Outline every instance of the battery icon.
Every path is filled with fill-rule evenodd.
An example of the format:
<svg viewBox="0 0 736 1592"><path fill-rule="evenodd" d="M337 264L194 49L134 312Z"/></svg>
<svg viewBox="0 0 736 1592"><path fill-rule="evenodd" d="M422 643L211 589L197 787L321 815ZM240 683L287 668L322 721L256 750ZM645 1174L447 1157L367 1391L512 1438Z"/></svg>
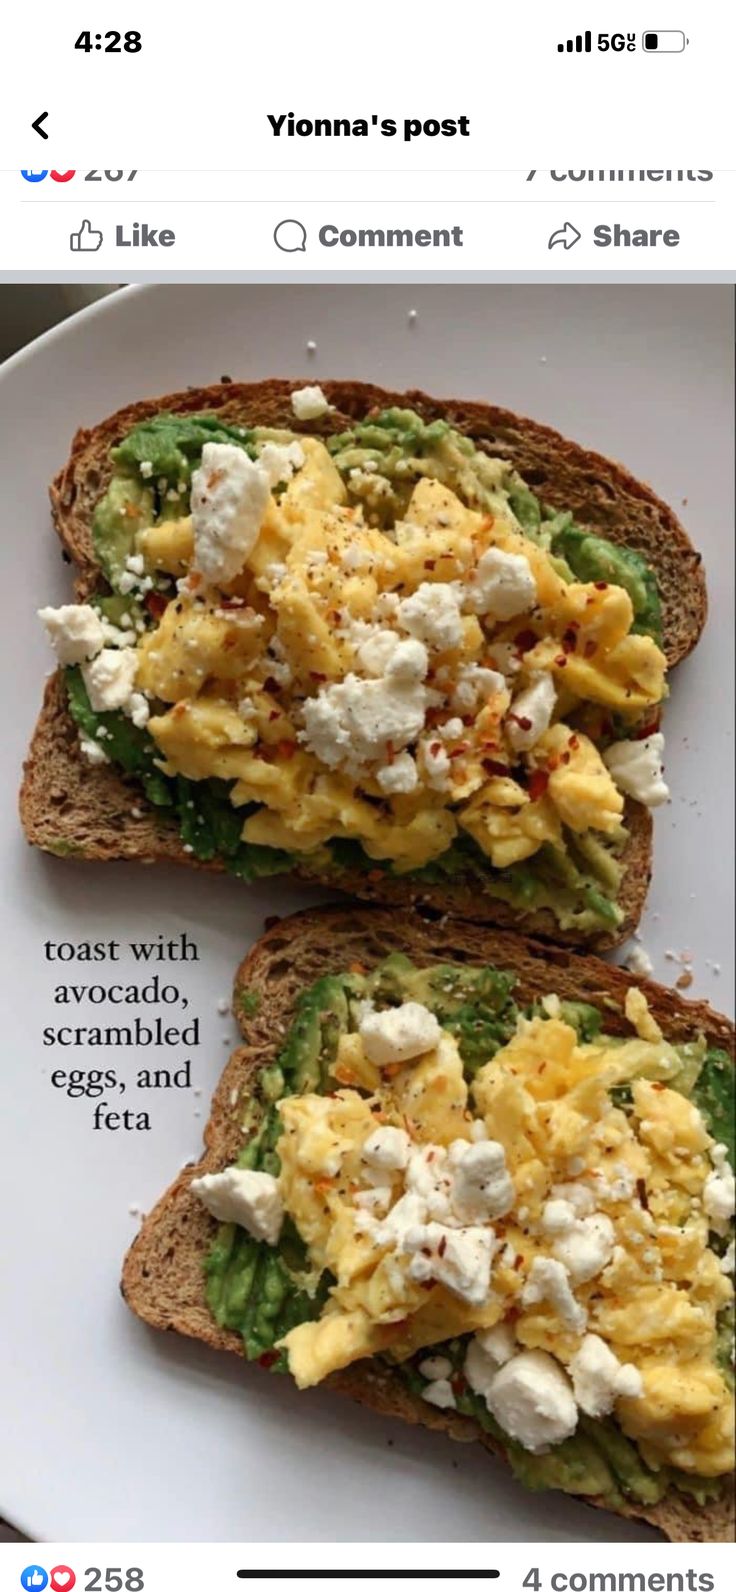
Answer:
<svg viewBox="0 0 736 1592"><path fill-rule="evenodd" d="M642 45L645 52L668 53L678 53L683 52L688 41L683 31L679 30L647 30L642 33Z"/></svg>

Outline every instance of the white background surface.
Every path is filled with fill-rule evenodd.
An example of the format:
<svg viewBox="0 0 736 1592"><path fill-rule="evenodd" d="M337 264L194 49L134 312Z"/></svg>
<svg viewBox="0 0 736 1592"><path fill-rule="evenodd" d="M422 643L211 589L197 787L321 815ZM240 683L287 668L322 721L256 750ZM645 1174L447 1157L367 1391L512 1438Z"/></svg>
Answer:
<svg viewBox="0 0 736 1592"><path fill-rule="evenodd" d="M500 1467L476 1451L387 1423L322 1392L297 1395L287 1382L173 1338L156 1337L128 1315L116 1291L122 1255L136 1228L128 1206L149 1206L183 1161L196 1155L208 1100L234 1029L215 1009L266 913L305 903L307 894L272 884L260 888L163 869L75 864L29 852L18 828L15 806L20 767L50 661L33 615L41 602L67 600L68 574L47 524L46 484L66 456L72 432L129 400L230 374L245 379L273 375L357 377L495 401L553 424L578 440L622 459L673 504L706 557L712 603L710 623L695 657L678 671L667 716L672 804L657 815L655 878L643 935L659 976L672 983L680 968L665 959L665 949L693 951L696 992L729 1009L731 764L732 294L718 287L444 287L165 287L128 291L76 318L11 362L0 377L4 692L2 811L5 1019L2 1161L9 1181L2 1222L1 1404L6 1435L0 1465L0 1510L32 1536L61 1540L611 1540L648 1539L648 1529L610 1519L560 1495L526 1495ZM199 941L202 961L185 975L192 1010L202 1015L203 1044L194 1055L194 1082L204 1095L153 1096L154 1129L149 1134L91 1132L89 1102L69 1100L48 1083L52 1067L74 1060L41 1048L41 1029L53 1019L54 969L43 960L43 940L174 934L184 928ZM102 1054L86 1051L80 1064L104 1064Z"/></svg>

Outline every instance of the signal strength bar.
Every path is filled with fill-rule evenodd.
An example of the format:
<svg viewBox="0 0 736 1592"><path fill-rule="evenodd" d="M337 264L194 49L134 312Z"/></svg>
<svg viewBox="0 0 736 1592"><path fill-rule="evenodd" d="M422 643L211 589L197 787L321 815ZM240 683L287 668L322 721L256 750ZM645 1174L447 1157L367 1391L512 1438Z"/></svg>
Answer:
<svg viewBox="0 0 736 1592"><path fill-rule="evenodd" d="M571 53L574 51L578 53L590 53L592 49L592 37L590 29L585 31L584 35L576 35L574 39L570 38L567 41L558 43L557 48L558 52L562 53L564 51Z"/></svg>

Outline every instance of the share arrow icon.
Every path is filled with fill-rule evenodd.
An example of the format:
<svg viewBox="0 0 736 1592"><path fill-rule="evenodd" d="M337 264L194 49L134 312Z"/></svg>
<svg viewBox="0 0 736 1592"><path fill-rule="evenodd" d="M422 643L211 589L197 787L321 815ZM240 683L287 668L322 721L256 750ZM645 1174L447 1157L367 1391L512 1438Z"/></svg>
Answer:
<svg viewBox="0 0 736 1592"><path fill-rule="evenodd" d="M575 226L570 222L566 222L563 227L553 232L548 241L548 249L551 250L556 246L562 244L566 251L575 245L581 238L581 234Z"/></svg>

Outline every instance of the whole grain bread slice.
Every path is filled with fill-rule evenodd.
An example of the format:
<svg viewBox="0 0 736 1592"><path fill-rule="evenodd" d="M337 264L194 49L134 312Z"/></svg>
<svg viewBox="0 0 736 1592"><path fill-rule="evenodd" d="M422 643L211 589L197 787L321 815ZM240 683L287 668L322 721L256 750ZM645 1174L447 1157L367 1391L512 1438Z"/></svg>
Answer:
<svg viewBox="0 0 736 1592"><path fill-rule="evenodd" d="M572 509L578 521L640 551L656 570L663 604L665 649L672 665L694 646L705 619L707 602L701 561L671 509L621 467L570 442L551 429L483 403L433 399L420 392L398 393L365 383L324 381L323 388L333 408L320 422L300 427L291 410L290 395L299 382L276 379L254 384L221 383L132 404L91 429L77 432L69 460L51 486L52 517L65 549L77 567L77 595L85 599L101 582L92 539L94 507L110 481L110 449L137 423L163 411L187 413L214 411L228 424L286 426L320 435L334 434L374 410L394 405L414 407L426 421L443 416L492 455L508 458L545 502ZM137 798L135 785L113 768L92 768L82 761L59 678L48 685L25 767L20 802L21 819L28 841L55 854L95 860L136 859L147 862L165 858L202 867L183 846L174 825ZM366 899L405 905L417 904L469 919L517 928L564 942L605 950L625 940L640 919L651 873L651 819L644 807L631 803L626 818L631 837L623 857L625 874L619 898L624 918L618 930L593 936L561 930L553 913L545 909L526 915L482 892L475 881L460 878L432 884L361 870L345 870L318 881L307 860L294 868L294 875Z"/></svg>
<svg viewBox="0 0 736 1592"><path fill-rule="evenodd" d="M626 991L636 982L645 992L653 1014L671 1041L686 1040L702 1030L709 1042L734 1052L734 1025L703 1002L687 1002L667 988L638 980L600 961L514 935L456 922L449 929L411 914L360 906L309 911L277 921L251 949L236 973L233 1008L245 1041L230 1057L214 1097L200 1162L186 1167L151 1211L126 1257L122 1277L122 1295L135 1314L152 1327L177 1333L243 1356L239 1334L217 1327L206 1305L203 1266L216 1226L190 1188L193 1177L230 1165L242 1147L242 1115L256 1073L276 1057L299 994L320 976L358 963L368 971L389 952L403 951L423 967L450 960L471 965L492 964L516 974L516 996L522 1004L547 993L604 1007L609 1032L631 1033L622 1013ZM383 1414L444 1431L460 1441L474 1440L503 1458L503 1449L471 1419L433 1408L412 1394L392 1370L374 1361L359 1363L329 1378L329 1386ZM733 1535L733 1496L701 1509L675 1490L653 1508L627 1501L618 1512L646 1520L674 1541L729 1541ZM247 993L256 1012L246 1018L241 997ZM608 1507L603 1499L591 1499L599 1507ZM309 1395L294 1393L297 1402Z"/></svg>
<svg viewBox="0 0 736 1592"><path fill-rule="evenodd" d="M90 767L81 754L76 730L67 709L63 676L58 672L47 681L43 707L24 768L20 807L25 836L33 844L53 854L88 861L132 860L149 863L168 860L211 871L223 871L223 861L200 862L183 847L176 822L143 799L137 786L111 766ZM325 883L346 894L399 906L414 906L474 921L519 929L520 915L508 905L482 893L477 882L450 879L436 884L376 871L342 870L326 879L310 871L306 861L295 866L288 876L312 884ZM561 930L548 908L525 915L522 926L531 933L607 951L622 941L634 930L643 908L651 872L651 815L641 804L627 802L625 818L630 837L622 854L624 873L619 899L624 918L615 932L592 936ZM278 878L271 885L278 892Z"/></svg>
<svg viewBox="0 0 736 1592"><path fill-rule="evenodd" d="M636 480L624 467L565 438L549 427L484 402L432 398L421 391L396 392L369 383L325 380L320 385L333 408L319 421L304 424L295 420L289 395L304 382L276 378L256 383L223 383L198 387L131 404L90 429L79 429L74 438L70 456L50 488L53 521L66 549L82 575L94 580L98 570L92 539L92 522L96 503L106 490L111 476L110 449L138 423L163 411L188 414L214 410L226 424L288 428L319 436L335 434L377 410L395 406L415 409L425 421L443 418L492 456L508 459L542 501L573 512L576 522L641 553L656 573L663 609L664 647L670 667L686 656L697 642L707 615L707 599L702 560L673 511L646 485Z"/></svg>

